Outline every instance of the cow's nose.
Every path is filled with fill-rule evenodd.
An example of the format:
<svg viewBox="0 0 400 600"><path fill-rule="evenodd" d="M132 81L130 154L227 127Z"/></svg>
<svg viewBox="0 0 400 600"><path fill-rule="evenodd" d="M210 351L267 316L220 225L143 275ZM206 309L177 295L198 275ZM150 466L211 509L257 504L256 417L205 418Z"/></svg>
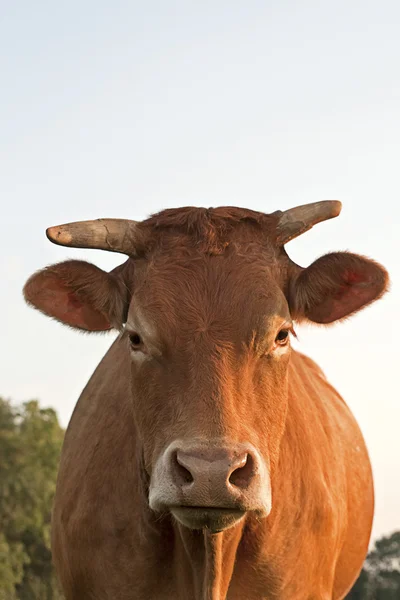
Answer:
<svg viewBox="0 0 400 600"><path fill-rule="evenodd" d="M206 486L229 495L230 488L237 488L244 490L249 487L254 476L254 460L250 452L242 449L238 451L226 449L194 449L187 451L178 448L171 456L172 463L171 468L175 484L183 488L190 487L192 491L192 495L196 496L196 491L201 493Z"/></svg>
<svg viewBox="0 0 400 600"><path fill-rule="evenodd" d="M266 517L271 509L271 489L269 472L265 461L255 447L249 443L227 443L223 440L203 440L187 442L178 439L169 445L157 460L151 477L149 491L149 504L152 509L158 511L168 511L182 524L193 529L201 529L205 527L215 532L224 530L239 520L248 512L254 512L260 517Z"/></svg>

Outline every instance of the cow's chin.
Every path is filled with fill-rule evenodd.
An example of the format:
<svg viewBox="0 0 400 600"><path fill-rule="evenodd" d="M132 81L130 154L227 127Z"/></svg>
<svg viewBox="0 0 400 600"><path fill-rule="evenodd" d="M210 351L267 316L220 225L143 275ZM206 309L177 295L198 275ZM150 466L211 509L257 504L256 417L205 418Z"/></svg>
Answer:
<svg viewBox="0 0 400 600"><path fill-rule="evenodd" d="M177 521L187 528L197 530L206 529L213 533L221 532L236 525L245 515L247 511L229 508L211 507L180 506L175 506L170 508L170 512Z"/></svg>

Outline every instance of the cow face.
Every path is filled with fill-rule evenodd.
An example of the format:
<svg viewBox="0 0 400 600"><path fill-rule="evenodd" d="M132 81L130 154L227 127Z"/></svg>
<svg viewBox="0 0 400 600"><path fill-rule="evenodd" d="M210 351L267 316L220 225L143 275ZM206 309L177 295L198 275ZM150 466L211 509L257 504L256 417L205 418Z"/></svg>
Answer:
<svg viewBox="0 0 400 600"><path fill-rule="evenodd" d="M146 469L150 476L150 506L155 510L171 510L178 519L190 526L208 526L214 529L224 527L250 509L265 517L271 509L270 474L277 461L280 439L284 428L287 399L287 369L290 353L290 334L292 322L287 301L273 274L274 268L258 248L241 258L235 248L220 255L206 255L196 251L182 253L182 248L176 248L175 253L161 254L136 267L134 290L124 334L126 346L131 355L134 413L138 430L141 434Z"/></svg>
<svg viewBox="0 0 400 600"><path fill-rule="evenodd" d="M355 312L381 295L387 286L386 271L373 261L347 253L329 254L304 270L291 262L274 234L275 219L236 209L209 211L191 209L187 211L173 211L144 223L141 244L135 257L109 275L87 263L72 261L51 267L33 276L25 286L25 297L37 308L71 326L92 331L116 327L122 330L120 342L130 356L132 413L149 483L149 503L152 510L172 513L184 526L220 531L233 525L249 511L263 517L269 514L273 497L271 480L278 463L280 441L284 430L288 398L288 367L290 360L290 334L293 330L293 318L325 323L333 322Z"/></svg>

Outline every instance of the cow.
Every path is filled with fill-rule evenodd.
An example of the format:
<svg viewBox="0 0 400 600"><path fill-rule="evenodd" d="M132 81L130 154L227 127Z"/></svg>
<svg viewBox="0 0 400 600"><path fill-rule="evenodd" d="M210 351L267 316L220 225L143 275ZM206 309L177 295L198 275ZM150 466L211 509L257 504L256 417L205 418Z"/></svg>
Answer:
<svg viewBox="0 0 400 600"><path fill-rule="evenodd" d="M52 518L52 550L54 563L67 600L338 600L345 597L360 572L369 544L374 506L373 482L368 454L360 429L345 402L312 360L290 347L295 323L307 322L327 325L345 319L382 296L388 288L387 270L369 258L347 252L331 252L304 269L289 258L284 245L317 224L340 214L340 201L322 201L268 214L236 207L167 209L141 222L113 219L79 222L48 228L47 237L56 244L78 248L93 248L122 253L129 258L109 273L88 262L70 259L33 274L23 289L27 303L70 327L88 332L119 331L118 336L83 390L67 430L61 458Z"/></svg>

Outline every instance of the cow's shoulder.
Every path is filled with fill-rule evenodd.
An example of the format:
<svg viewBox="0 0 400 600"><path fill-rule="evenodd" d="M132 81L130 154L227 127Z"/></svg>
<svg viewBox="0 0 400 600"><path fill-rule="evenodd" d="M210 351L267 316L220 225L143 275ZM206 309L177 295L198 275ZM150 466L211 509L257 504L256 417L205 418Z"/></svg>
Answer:
<svg viewBox="0 0 400 600"><path fill-rule="evenodd" d="M327 377L321 367L311 358L305 354L297 350L292 352L292 362L297 370L308 374L308 376L314 376L322 379L327 381Z"/></svg>

